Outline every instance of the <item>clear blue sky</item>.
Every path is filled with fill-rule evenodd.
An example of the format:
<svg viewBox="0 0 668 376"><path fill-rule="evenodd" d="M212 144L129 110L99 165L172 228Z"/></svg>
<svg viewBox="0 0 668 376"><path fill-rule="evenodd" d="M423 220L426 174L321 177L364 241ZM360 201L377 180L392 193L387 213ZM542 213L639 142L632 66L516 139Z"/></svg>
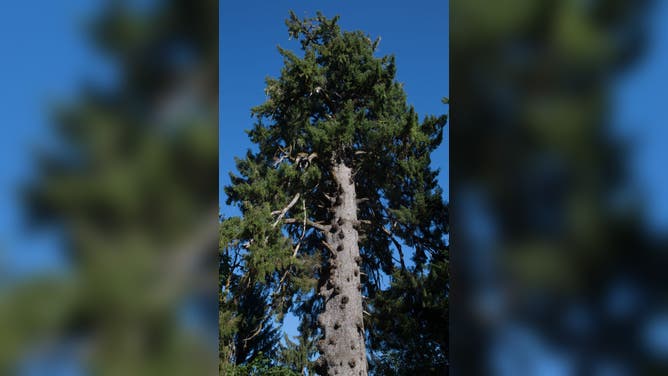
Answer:
<svg viewBox="0 0 668 376"><path fill-rule="evenodd" d="M668 98L668 19L668 1L657 1L653 6L647 25L651 31L647 53L636 66L624 75L615 88L612 117L618 132L630 141L633 146L630 164L633 177L637 181L646 205L649 226L656 231L668 233L668 168L666 164L668 160L668 130L665 111Z"/></svg>

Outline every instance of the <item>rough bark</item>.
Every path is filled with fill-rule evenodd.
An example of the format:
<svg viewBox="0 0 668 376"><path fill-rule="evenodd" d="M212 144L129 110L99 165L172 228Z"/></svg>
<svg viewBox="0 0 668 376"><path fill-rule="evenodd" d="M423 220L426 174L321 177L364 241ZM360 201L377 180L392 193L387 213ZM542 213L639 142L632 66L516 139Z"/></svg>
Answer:
<svg viewBox="0 0 668 376"><path fill-rule="evenodd" d="M334 206L334 213L330 229L326 236L326 244L331 253L329 273L325 276L326 280L321 284L320 293L325 302L324 310L320 315L318 321L324 335L318 346L321 356L318 362L318 372L323 375L352 376L367 376L367 370L360 271L360 258L358 242L356 193L351 169L342 163L338 163L331 171L338 186L338 193Z"/></svg>

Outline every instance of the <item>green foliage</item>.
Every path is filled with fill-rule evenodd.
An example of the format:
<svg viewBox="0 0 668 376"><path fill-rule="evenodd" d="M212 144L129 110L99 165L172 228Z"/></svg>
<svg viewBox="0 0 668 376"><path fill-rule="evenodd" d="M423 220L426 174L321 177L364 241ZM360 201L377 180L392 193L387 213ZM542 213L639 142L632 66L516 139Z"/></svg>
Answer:
<svg viewBox="0 0 668 376"><path fill-rule="evenodd" d="M448 321L448 291L442 288L447 284L448 278L447 260L441 260L430 263L428 274L395 272L390 288L379 293L374 302L375 312L370 321L372 359L371 364L375 375L442 375L447 368L447 359L449 338Z"/></svg>
<svg viewBox="0 0 668 376"><path fill-rule="evenodd" d="M17 360L24 356L26 352L31 350L34 339L49 335L57 334L63 324L72 313L73 304L77 295L77 285L71 281L66 281L59 278L42 277L34 280L29 284L22 284L13 287L0 289L0 339L0 374L12 374ZM35 309L35 303L39 301L39 309Z"/></svg>
<svg viewBox="0 0 668 376"><path fill-rule="evenodd" d="M456 214L461 219L469 208L482 217L491 237L477 246L478 229L462 229L457 235L457 297L451 307L457 330L452 345L457 347L459 372L463 374L487 374L490 366L481 355L497 344L486 333L506 330L508 321L558 349L574 349L572 368L584 374L597 367L598 359L612 359L630 374L665 374L642 351L630 351L629 338L636 338L638 325L645 313L662 309L663 287L659 288L654 277L664 273L655 268L663 264L664 244L648 234L627 168L631 167L626 158L635 147L626 143L616 130L618 120L611 96L621 93L611 89L648 45L651 1L552 1L514 0L501 3L472 0L452 0L451 4L450 47L453 96L457 102L458 123L450 132L453 167L451 177L453 195L464 196ZM633 285L639 296L661 296L655 305L648 300L636 313L627 313L624 320L611 314L608 297L621 284ZM568 330L560 321L575 310L598 329L586 332ZM478 296L487 294L493 292L496 310L476 315ZM481 262L486 265L482 276L476 271Z"/></svg>
<svg viewBox="0 0 668 376"><path fill-rule="evenodd" d="M287 335L284 335L285 346L281 349L280 356L280 362L293 370L297 371L301 374L302 371L306 369L310 374L314 374L314 365L309 359L317 353L315 340L309 336L310 332L304 328L301 328L301 334L298 338L298 342L291 341Z"/></svg>
<svg viewBox="0 0 668 376"><path fill-rule="evenodd" d="M261 354L254 360L247 364L236 366L228 366L222 374L228 376L301 376L302 374L294 371L287 367L282 366L278 366L267 357Z"/></svg>

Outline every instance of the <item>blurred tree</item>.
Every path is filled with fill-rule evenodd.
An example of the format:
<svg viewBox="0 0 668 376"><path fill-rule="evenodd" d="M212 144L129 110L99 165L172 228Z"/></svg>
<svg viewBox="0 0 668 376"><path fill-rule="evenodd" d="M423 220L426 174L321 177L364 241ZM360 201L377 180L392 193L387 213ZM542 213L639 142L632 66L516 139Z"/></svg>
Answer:
<svg viewBox="0 0 668 376"><path fill-rule="evenodd" d="M92 27L93 42L115 67L116 80L112 85L86 86L78 103L59 108L55 117L57 146L39 154L39 176L27 192L33 223L55 225L67 238L66 252L71 264L67 275L43 285L27 280L28 287L13 290L9 300L23 304L1 305L0 318L17 316L6 310L39 311L36 315L20 314L9 332L2 331L3 347L24 351L38 338L60 345L74 341L85 372L96 375L163 375L210 374L215 368L215 353L210 350L210 338L187 327L192 297L215 302L215 238L217 230L217 58L217 2L173 0L139 8L121 1L108 4ZM3 374L14 365L2 356ZM7 338L4 333L17 333Z"/></svg>
<svg viewBox="0 0 668 376"><path fill-rule="evenodd" d="M430 292L416 285L402 292L412 298L415 293L428 294L435 310L447 308L447 270L429 266L432 262L446 264L446 207L436 180L437 172L430 168L430 153L441 144L446 117L427 116L421 123L413 108L407 105L402 85L395 80L396 67L392 56L374 57L379 40L373 41L362 32L341 32L336 18L329 19L320 14L313 18L299 19L292 12L286 23L291 37L300 41L303 57L279 47L285 62L279 79L268 78L266 82L267 101L251 110L257 121L248 134L260 151L256 153L249 151L243 159L236 159L240 176L231 174L232 184L225 188L229 204L238 204L243 216L226 219L224 226L236 233L221 245L241 258L242 280L249 286L260 284L271 293L266 302L279 321L289 309L302 317L302 335L314 334L323 335L316 345L322 356L311 366L322 375L367 375L365 314L375 315L375 303L385 277L427 279ZM309 341L303 337L297 356L294 350L286 360L302 368ZM413 266L407 267L403 247L414 249ZM394 310L382 300L378 299L379 309ZM388 327L379 327L378 332L395 330ZM393 310L404 317L408 311ZM446 351L434 345L433 351ZM397 341L387 347L396 349Z"/></svg>
<svg viewBox="0 0 668 376"><path fill-rule="evenodd" d="M452 353L453 371L471 376L499 372L484 360L492 359L494 338L513 324L528 326L538 339L574 356L568 360L574 374L595 374L603 359L612 359L630 374L645 374L631 343L642 323L639 304L632 319L612 320L605 298L622 279L652 289L656 266L665 262L658 252L652 251L633 199L625 168L625 145L611 135L613 116L608 101L613 82L645 46L647 1L536 1L518 0L492 4L484 1L452 0L451 47L452 95L458 126L451 130L452 215L458 218L451 233L457 246L452 280L453 342ZM573 312L592 325L572 325ZM492 228L487 238L482 234L482 223ZM469 222L462 220L468 216L476 219Z"/></svg>

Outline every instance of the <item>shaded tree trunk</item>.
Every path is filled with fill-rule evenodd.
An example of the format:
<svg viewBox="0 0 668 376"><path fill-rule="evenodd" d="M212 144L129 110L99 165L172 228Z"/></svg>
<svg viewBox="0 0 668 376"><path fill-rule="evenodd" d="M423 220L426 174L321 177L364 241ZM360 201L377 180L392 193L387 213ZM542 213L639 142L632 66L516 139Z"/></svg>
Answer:
<svg viewBox="0 0 668 376"><path fill-rule="evenodd" d="M318 372L324 375L353 376L367 376L367 369L361 288L360 265L361 261L358 244L356 191L351 168L342 163L337 163L332 170L333 176L338 186L338 193L334 207L334 214L331 225L331 230L326 236L327 245L331 252L329 272L320 287L320 294L324 297L325 307L318 320L325 335L318 345L321 356L318 362Z"/></svg>

